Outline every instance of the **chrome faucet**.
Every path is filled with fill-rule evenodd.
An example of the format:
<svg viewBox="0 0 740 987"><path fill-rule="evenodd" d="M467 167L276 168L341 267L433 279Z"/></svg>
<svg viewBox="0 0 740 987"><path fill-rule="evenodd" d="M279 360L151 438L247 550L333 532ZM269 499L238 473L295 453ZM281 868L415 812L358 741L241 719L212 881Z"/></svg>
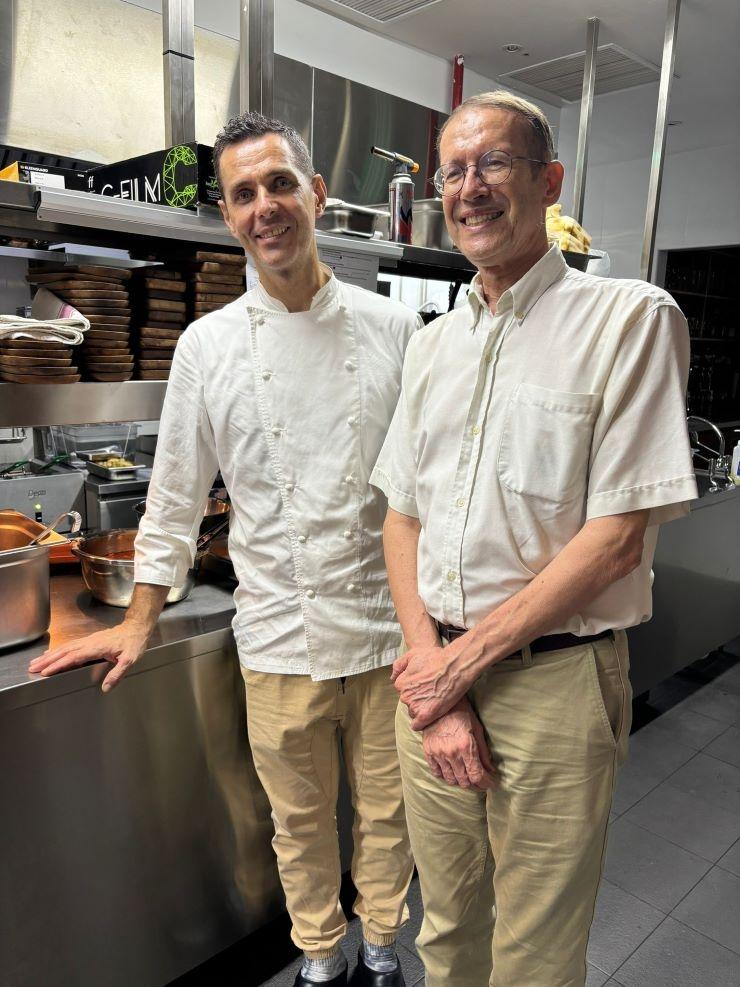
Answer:
<svg viewBox="0 0 740 987"><path fill-rule="evenodd" d="M709 484L708 493L714 493L734 487L734 481L730 478L731 459L725 452L725 442L723 434L717 425L705 418L693 415L688 415L687 420L692 454L707 464L708 468ZM699 430L690 428L692 422L704 424L716 434L719 444L717 449L710 447L699 441ZM711 452L711 456L706 454Z"/></svg>

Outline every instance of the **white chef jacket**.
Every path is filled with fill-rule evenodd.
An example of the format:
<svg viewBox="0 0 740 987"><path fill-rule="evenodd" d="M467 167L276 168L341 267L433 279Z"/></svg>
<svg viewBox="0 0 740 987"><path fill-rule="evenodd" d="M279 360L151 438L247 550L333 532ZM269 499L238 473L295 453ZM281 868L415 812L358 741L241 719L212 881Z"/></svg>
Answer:
<svg viewBox="0 0 740 987"><path fill-rule="evenodd" d="M254 670L311 675L316 680L354 674L392 662L401 642L384 566L381 529L386 509L385 497L367 483L399 398L403 353L420 320L407 307L331 278L313 299L309 312L291 313L258 285L239 299L191 324L177 343L163 409L147 507L136 541L135 581L171 586L181 583L193 559L198 527L212 482L219 467L232 501L228 548L238 581L234 632L242 665Z"/></svg>
<svg viewBox="0 0 740 987"><path fill-rule="evenodd" d="M686 503L697 495L685 419L685 396L689 359L687 323L672 298L662 290L644 282L598 278L568 268L556 245L499 299L494 315L487 306L476 275L467 305L432 322L410 342L404 366L402 395L371 481L385 492L393 510L421 519L418 559L419 593L431 616L449 625L470 628L529 583L577 533L588 519L646 508L651 509L641 565L551 631L585 635L635 625L651 617L651 568L659 524L687 512Z"/></svg>

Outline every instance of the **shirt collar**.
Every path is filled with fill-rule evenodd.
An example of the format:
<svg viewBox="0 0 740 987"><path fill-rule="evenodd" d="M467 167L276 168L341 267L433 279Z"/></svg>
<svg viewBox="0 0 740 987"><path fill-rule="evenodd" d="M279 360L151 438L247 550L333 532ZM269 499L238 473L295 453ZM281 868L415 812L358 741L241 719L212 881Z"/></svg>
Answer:
<svg viewBox="0 0 740 987"><path fill-rule="evenodd" d="M287 313L288 309L281 301L269 295L261 283L257 282L249 294L249 301L252 306L271 312ZM312 298L310 310L325 306L335 298L339 290L339 283L330 268L322 264L322 270L329 275L329 279Z"/></svg>
<svg viewBox="0 0 740 987"><path fill-rule="evenodd" d="M517 322L521 323L531 309L548 288L563 277L568 268L558 244L553 244L544 256L539 260L524 274L522 278L502 294L496 306L495 316L499 316L513 312ZM489 311L483 292L480 273L477 273L472 281L468 298L473 314L471 331L475 331L482 311Z"/></svg>

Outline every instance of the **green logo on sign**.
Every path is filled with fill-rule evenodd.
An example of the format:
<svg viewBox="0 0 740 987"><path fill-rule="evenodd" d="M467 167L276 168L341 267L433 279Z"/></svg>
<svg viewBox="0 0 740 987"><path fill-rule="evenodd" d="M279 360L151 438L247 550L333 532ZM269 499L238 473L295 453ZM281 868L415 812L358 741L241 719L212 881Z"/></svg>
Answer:
<svg viewBox="0 0 740 987"><path fill-rule="evenodd" d="M168 151L162 167L163 191L166 203L170 206L185 207L195 200L197 193L197 184L190 184L179 190L176 181L176 169L179 164L190 166L196 164L197 158L193 150L189 146L181 145L172 148Z"/></svg>

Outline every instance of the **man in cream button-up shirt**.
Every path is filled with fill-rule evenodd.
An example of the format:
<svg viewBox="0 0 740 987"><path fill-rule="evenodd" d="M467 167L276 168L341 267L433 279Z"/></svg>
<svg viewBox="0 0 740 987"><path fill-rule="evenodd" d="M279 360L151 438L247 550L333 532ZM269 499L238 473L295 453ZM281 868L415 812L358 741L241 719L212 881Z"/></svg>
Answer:
<svg viewBox="0 0 740 987"><path fill-rule="evenodd" d="M222 212L231 232L253 259L261 282L243 297L192 324L178 341L167 389L145 515L136 541L135 594L123 625L41 657L30 669L48 674L102 656L115 664L102 686L107 692L143 652L170 586L181 583L193 559L198 528L215 474L219 468L231 498L229 552L238 580L233 627L246 685L249 740L256 768L271 803L279 871L293 925L292 938L305 954L295 987L347 984L347 963L340 946L347 925L339 900L340 864L336 818L341 743L355 810L353 877L358 893L354 908L362 923L363 941L351 983L357 987L403 987L395 949L396 934L406 918L405 897L412 871L394 735L395 693L388 668L399 651L400 635L387 583L380 535L387 502L368 482L397 402L404 351L420 320L402 305L340 282L319 262L313 227L325 204L326 188L297 132L254 113L232 120L217 138L214 159L223 195Z"/></svg>
<svg viewBox="0 0 740 987"><path fill-rule="evenodd" d="M426 912L417 944L429 987L584 987L588 935L600 876L616 769L626 753L631 699L625 629L651 615L651 566L659 524L683 514L696 491L685 421L685 397L689 352L686 322L670 296L650 284L596 278L568 269L558 247L547 248L544 210L558 199L564 170L552 157L552 135L538 108L507 93L489 93L462 103L441 130L438 185L451 238L479 269L466 305L430 324L413 338L406 353L401 398L372 479L389 497L385 536L389 578L408 649L393 668L400 699L397 729L408 824Z"/></svg>

